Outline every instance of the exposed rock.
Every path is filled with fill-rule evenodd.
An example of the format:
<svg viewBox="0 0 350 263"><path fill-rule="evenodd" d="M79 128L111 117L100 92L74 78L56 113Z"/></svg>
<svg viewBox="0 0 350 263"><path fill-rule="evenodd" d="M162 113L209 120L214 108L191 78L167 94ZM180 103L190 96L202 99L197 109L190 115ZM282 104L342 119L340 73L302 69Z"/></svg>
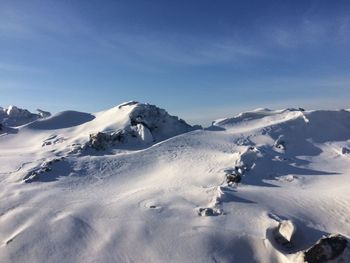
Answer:
<svg viewBox="0 0 350 263"><path fill-rule="evenodd" d="M52 171L52 167L53 163L56 163L65 160L65 157L61 156L63 157L58 157L42 163L42 164L30 170L27 175L23 178L23 180L25 183L29 183L34 182L39 180L41 175Z"/></svg>
<svg viewBox="0 0 350 263"><path fill-rule="evenodd" d="M290 220L284 220L280 222L278 229L279 234L285 238L288 242L291 242L293 238L296 231L296 227L294 223Z"/></svg>
<svg viewBox="0 0 350 263"><path fill-rule="evenodd" d="M141 124L137 124L134 128L136 132L139 136L141 140L145 143L150 143L154 141L154 139L152 134L150 130L144 125L140 123Z"/></svg>
<svg viewBox="0 0 350 263"><path fill-rule="evenodd" d="M243 171L241 168L237 167L236 166L234 170L226 170L226 181L228 185L232 186L232 185L240 183L242 179Z"/></svg>
<svg viewBox="0 0 350 263"><path fill-rule="evenodd" d="M128 101L130 102L126 102L119 105L118 108L120 109L126 106L130 106L140 103L136 101Z"/></svg>
<svg viewBox="0 0 350 263"><path fill-rule="evenodd" d="M22 109L15 106L9 106L8 108L4 108L0 107L0 123L5 126L9 127L13 127L23 125L41 118L45 118L50 116L51 114L48 112L40 110L38 110L38 114L32 113L25 109Z"/></svg>
<svg viewBox="0 0 350 263"><path fill-rule="evenodd" d="M6 110L5 108L5 112L9 118L29 118L31 117L31 113L27 110L25 109L21 109L11 105Z"/></svg>
<svg viewBox="0 0 350 263"><path fill-rule="evenodd" d="M51 116L51 113L46 111L40 110L42 109L37 109L38 115L42 118L46 118Z"/></svg>
<svg viewBox="0 0 350 263"><path fill-rule="evenodd" d="M222 214L220 210L211 208L199 208L198 213L199 216L217 216Z"/></svg>
<svg viewBox="0 0 350 263"><path fill-rule="evenodd" d="M236 160L234 168L226 169L225 171L226 175L226 181L229 186L237 185L237 184L241 182L242 178L246 172L253 168L260 152L257 148L251 146L241 153L240 154L239 158Z"/></svg>
<svg viewBox="0 0 350 263"><path fill-rule="evenodd" d="M293 243L292 242L296 231L296 227L294 223L290 220L284 220L280 222L278 226L274 231L274 238L277 243L286 249L289 249L293 247Z"/></svg>
<svg viewBox="0 0 350 263"><path fill-rule="evenodd" d="M89 142L89 146L97 150L104 150L107 146L108 144L122 141L124 133L123 131L120 131L115 133L109 134L101 132L90 134Z"/></svg>
<svg viewBox="0 0 350 263"><path fill-rule="evenodd" d="M342 147L341 152L343 154L350 154L350 149L346 147Z"/></svg>
<svg viewBox="0 0 350 263"><path fill-rule="evenodd" d="M175 116L171 116L163 109L158 108L154 105L138 103L138 102L131 101L126 103L121 104L118 108L120 109L126 106L133 106L129 114L129 122L125 127L118 131L99 132L90 135L89 141L86 145L97 150L103 150L118 143L124 143L122 144L130 143L130 148L136 148L140 146L149 146L155 143L172 137L195 129L202 128L199 126L192 126Z"/></svg>
<svg viewBox="0 0 350 263"><path fill-rule="evenodd" d="M253 168L258 157L261 153L260 152L257 148L250 146L252 147L248 147L244 152L240 153L240 157L239 158L236 162L235 166L235 170L237 170L242 176L246 170L247 171L248 171Z"/></svg>
<svg viewBox="0 0 350 263"><path fill-rule="evenodd" d="M141 124L148 129L151 133L155 141L160 141L177 135L183 133L193 130L199 127L193 127L185 122L184 120L180 119L176 116L172 116L166 111L154 105L138 103L130 113L129 117L131 126L136 126L139 124Z"/></svg>
<svg viewBox="0 0 350 263"><path fill-rule="evenodd" d="M284 136L281 136L275 141L274 146L279 149L284 150L286 149L286 143L283 137Z"/></svg>
<svg viewBox="0 0 350 263"><path fill-rule="evenodd" d="M82 152L80 151L84 149L84 147L88 147L86 145L82 146L82 145L78 143L73 143L75 144L70 145L70 149L69 154L76 154Z"/></svg>
<svg viewBox="0 0 350 263"><path fill-rule="evenodd" d="M227 184L230 185L236 184L240 183L242 178L241 175L237 174L235 175L228 175L226 176Z"/></svg>
<svg viewBox="0 0 350 263"><path fill-rule="evenodd" d="M339 234L334 234L326 237L321 238L317 243L303 253L304 255L304 262L311 263L324 263L329 262L332 260L337 260L341 258L343 253L347 246L348 242L347 238ZM345 259L341 262L348 262L349 259Z"/></svg>

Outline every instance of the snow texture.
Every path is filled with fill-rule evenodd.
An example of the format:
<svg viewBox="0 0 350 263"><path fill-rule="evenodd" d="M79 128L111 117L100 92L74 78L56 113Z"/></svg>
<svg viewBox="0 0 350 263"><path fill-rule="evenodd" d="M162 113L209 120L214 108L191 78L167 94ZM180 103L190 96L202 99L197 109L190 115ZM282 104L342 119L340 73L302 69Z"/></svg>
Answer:
<svg viewBox="0 0 350 263"><path fill-rule="evenodd" d="M155 106L131 101L108 110L92 114L73 111L65 111L49 117L47 113L40 111L38 116L11 106L0 111L2 130L0 143L0 262L218 262L302 263L306 260L324 260L318 262L349 262L350 210L350 112L346 110L334 111L305 111L301 109L270 110L259 109L230 118L214 121L212 126L205 129L193 126Z"/></svg>

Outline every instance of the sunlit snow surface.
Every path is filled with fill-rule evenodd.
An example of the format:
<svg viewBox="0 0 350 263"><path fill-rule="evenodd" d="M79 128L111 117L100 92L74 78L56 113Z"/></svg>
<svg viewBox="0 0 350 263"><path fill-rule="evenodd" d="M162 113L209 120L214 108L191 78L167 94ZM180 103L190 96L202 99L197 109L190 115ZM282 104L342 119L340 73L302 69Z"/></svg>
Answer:
<svg viewBox="0 0 350 263"><path fill-rule="evenodd" d="M145 105L130 102L96 114L67 111L48 118L35 121L0 135L0 262L267 262L296 262L296 254L314 243L325 234L336 233L350 237L350 111L304 111L291 109L276 111L260 109L216 122L207 129L194 129L181 120L160 114L156 119L136 130L136 137L112 145L103 150L88 148L89 134L134 129L129 117L136 115L150 121L154 115ZM296 226L296 237L291 251L286 251L273 240L270 233L282 220L292 220ZM238 168L242 170L242 181L237 185L227 185L225 174ZM212 216L200 216L203 208L213 208Z"/></svg>

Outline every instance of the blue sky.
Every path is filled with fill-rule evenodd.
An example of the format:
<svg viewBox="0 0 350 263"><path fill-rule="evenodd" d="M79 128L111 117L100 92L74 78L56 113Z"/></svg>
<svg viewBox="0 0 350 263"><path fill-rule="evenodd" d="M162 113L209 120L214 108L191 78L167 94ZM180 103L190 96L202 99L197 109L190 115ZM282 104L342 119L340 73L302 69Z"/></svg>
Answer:
<svg viewBox="0 0 350 263"><path fill-rule="evenodd" d="M178 115L193 122L203 122L220 117L232 116L238 112L259 107L281 108L290 107L321 108L350 108L350 1L286 1L178 0L174 1L150 0L99 1L95 0L30 0L0 0L0 105L5 106L12 104L33 110L38 107L55 112L67 109L95 112L114 106L124 101L133 100L152 103L167 109L170 113Z"/></svg>

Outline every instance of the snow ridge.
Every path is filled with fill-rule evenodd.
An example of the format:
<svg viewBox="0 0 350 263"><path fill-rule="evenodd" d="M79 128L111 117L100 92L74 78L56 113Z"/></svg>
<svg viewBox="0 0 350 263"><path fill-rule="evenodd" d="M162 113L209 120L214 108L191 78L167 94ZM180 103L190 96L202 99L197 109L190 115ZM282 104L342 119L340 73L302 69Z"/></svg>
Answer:
<svg viewBox="0 0 350 263"><path fill-rule="evenodd" d="M349 238L350 234L350 181L350 112L345 110L333 111L305 111L301 109L269 110L259 109L215 122L209 129L199 129L153 105L131 101L105 111L94 113L67 111L45 118L39 118L0 137L0 262L206 262L289 263L350 262ZM16 116L30 116L17 112Z"/></svg>

